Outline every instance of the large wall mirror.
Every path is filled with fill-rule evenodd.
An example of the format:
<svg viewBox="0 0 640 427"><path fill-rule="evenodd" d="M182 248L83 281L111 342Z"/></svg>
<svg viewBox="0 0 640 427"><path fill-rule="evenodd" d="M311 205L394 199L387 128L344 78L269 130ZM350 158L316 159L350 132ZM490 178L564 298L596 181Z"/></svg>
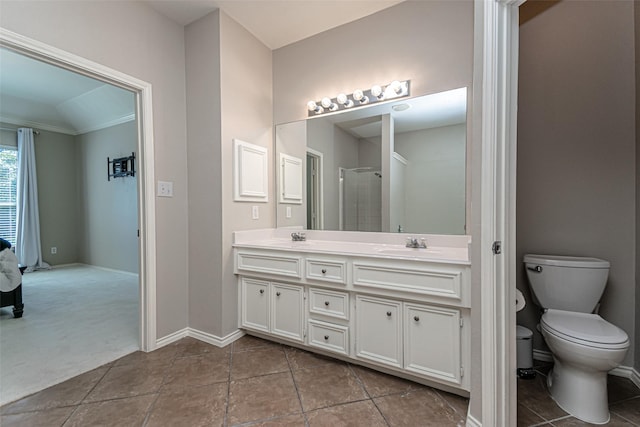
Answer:
<svg viewBox="0 0 640 427"><path fill-rule="evenodd" d="M312 118L301 121L276 125L277 178L279 197L277 216L277 227L300 226L307 229L444 234L465 234L466 214L467 88L461 88ZM287 200L287 188L302 188L301 199ZM302 172L289 166L293 161L302 166Z"/></svg>

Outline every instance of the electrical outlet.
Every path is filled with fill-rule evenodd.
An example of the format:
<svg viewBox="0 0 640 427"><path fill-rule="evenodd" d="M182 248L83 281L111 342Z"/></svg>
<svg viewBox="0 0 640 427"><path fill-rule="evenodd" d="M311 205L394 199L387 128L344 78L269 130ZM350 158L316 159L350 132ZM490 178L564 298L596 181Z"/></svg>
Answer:
<svg viewBox="0 0 640 427"><path fill-rule="evenodd" d="M160 197L173 197L173 182L158 181L157 184L157 196Z"/></svg>
<svg viewBox="0 0 640 427"><path fill-rule="evenodd" d="M57 253L57 247L51 247L51 249L50 250L52 255L58 254Z"/></svg>
<svg viewBox="0 0 640 427"><path fill-rule="evenodd" d="M286 218L291 218L292 214L291 208L292 207L288 206L286 208Z"/></svg>
<svg viewBox="0 0 640 427"><path fill-rule="evenodd" d="M259 206L252 206L252 219L255 220L259 219Z"/></svg>

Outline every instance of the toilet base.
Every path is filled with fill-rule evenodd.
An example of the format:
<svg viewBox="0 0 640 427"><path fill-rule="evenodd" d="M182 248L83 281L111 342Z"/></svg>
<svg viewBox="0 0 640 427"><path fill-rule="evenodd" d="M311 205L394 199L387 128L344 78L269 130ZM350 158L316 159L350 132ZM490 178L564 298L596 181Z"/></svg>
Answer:
<svg viewBox="0 0 640 427"><path fill-rule="evenodd" d="M609 422L610 418L607 393L607 371L592 371L588 372L560 362L554 357L554 368L548 373L547 382L550 393L555 402L566 412L582 421L594 424L605 424Z"/></svg>

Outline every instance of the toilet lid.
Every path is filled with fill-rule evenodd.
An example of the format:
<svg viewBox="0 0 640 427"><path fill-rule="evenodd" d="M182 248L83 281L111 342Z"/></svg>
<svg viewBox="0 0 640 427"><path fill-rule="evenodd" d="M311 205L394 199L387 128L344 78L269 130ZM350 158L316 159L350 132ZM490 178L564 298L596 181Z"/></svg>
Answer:
<svg viewBox="0 0 640 427"><path fill-rule="evenodd" d="M582 313L549 309L543 315L541 321L542 326L548 331L564 338L570 341L589 346L595 347L620 348L629 345L628 336L622 329L606 321L596 314Z"/></svg>

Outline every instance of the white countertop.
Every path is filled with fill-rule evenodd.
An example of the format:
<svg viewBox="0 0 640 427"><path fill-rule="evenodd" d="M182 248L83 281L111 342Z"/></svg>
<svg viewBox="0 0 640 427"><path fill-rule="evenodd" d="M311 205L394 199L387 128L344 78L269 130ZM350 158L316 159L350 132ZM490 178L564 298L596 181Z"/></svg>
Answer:
<svg viewBox="0 0 640 427"><path fill-rule="evenodd" d="M320 253L329 255L360 256L401 260L447 263L470 265L469 248L471 240L470 236L451 236L416 234L349 232L287 229L287 228L235 232L233 246L237 248L269 249L308 253ZM404 243L409 236L419 239L424 238L428 248L407 248ZM299 230L306 234L306 241L292 241L290 234Z"/></svg>

